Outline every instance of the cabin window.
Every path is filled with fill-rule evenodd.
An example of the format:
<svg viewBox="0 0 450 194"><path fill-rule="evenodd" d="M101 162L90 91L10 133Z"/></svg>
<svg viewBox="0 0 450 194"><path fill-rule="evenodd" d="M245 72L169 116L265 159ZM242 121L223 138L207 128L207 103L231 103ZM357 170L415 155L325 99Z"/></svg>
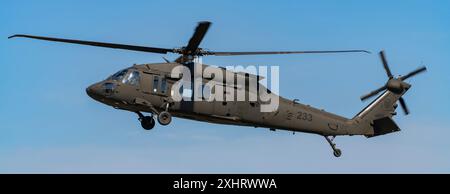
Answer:
<svg viewBox="0 0 450 194"><path fill-rule="evenodd" d="M208 101L210 100L212 91L210 86L208 85L203 85L203 91L202 96L203 94L203 99Z"/></svg>
<svg viewBox="0 0 450 194"><path fill-rule="evenodd" d="M183 85L181 85L179 90L180 94L181 95L183 99L188 99L190 100L193 94L193 90L189 88L184 88Z"/></svg>
<svg viewBox="0 0 450 194"><path fill-rule="evenodd" d="M140 75L138 71L132 71L132 72L127 75L129 76L125 76L127 77L122 81L125 85L126 84L134 86L139 86Z"/></svg>
<svg viewBox="0 0 450 194"><path fill-rule="evenodd" d="M181 95L185 98L191 98L193 94L193 90L192 89L184 88L183 91L183 95Z"/></svg>
<svg viewBox="0 0 450 194"><path fill-rule="evenodd" d="M153 83L153 91L154 93L158 92L159 80L159 76L154 76Z"/></svg>
<svg viewBox="0 0 450 194"><path fill-rule="evenodd" d="M183 85L181 85L179 89L179 91L178 91L181 96L183 95Z"/></svg>
<svg viewBox="0 0 450 194"><path fill-rule="evenodd" d="M161 81L161 86L160 90L161 88L161 93L165 94L167 90L167 80L164 78L162 78Z"/></svg>

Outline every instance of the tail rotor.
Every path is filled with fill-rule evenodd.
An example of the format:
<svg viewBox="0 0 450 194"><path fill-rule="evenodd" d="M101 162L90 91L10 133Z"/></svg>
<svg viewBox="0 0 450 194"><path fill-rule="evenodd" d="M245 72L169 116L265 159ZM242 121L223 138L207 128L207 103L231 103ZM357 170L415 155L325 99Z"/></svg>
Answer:
<svg viewBox="0 0 450 194"><path fill-rule="evenodd" d="M426 71L426 67L424 66L420 67L417 69L409 73L404 76L394 77L390 69L387 61L385 55L384 51L381 51L379 54L388 78L388 79L387 83L383 86L361 97L361 100L364 101L386 90L388 90L394 93L399 94L403 93L406 89L409 89L411 85L405 82L404 81L418 74ZM406 116L410 113L405 101L402 96L401 98L400 96L399 102Z"/></svg>

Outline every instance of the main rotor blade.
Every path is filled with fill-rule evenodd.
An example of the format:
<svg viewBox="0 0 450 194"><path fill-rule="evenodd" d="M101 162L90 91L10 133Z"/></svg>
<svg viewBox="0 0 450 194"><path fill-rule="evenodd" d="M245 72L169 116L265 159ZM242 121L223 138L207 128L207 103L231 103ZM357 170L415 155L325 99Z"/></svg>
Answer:
<svg viewBox="0 0 450 194"><path fill-rule="evenodd" d="M388 63L385 56L384 51L380 51L379 55L380 55L382 62L388 77L389 77L389 79L393 78L393 76L388 65Z"/></svg>
<svg viewBox="0 0 450 194"><path fill-rule="evenodd" d="M211 24L211 22L204 21L206 22L200 22L196 28L194 33L190 40L189 41L188 45L186 47L186 51L191 52L191 53L197 50L202 40L206 34Z"/></svg>
<svg viewBox="0 0 450 194"><path fill-rule="evenodd" d="M427 70L428 69L424 66L422 67L421 67L411 72L404 76L400 77L401 80L405 80L418 74L423 72Z"/></svg>
<svg viewBox="0 0 450 194"><path fill-rule="evenodd" d="M204 55L226 56L246 55L264 55L283 54L314 54L333 53L352 53L359 52L370 53L369 51L361 50L342 50L340 51L277 51L257 52L221 52L207 51Z"/></svg>
<svg viewBox="0 0 450 194"><path fill-rule="evenodd" d="M85 41L80 40L64 39L48 37L35 36L29 35L25 35L17 34L19 35L15 35L8 37L9 39L18 37L36 39L50 41L69 43L76 44L94 46L99 47L103 47L116 49L120 49L136 51L145 52L156 53L165 54L169 52L174 52L173 49L158 48L152 47L148 47L129 45L120 44L108 43L99 42Z"/></svg>
<svg viewBox="0 0 450 194"><path fill-rule="evenodd" d="M399 101L401 106L404 111L405 115L408 115L409 113L409 111L407 107L404 99L402 98L404 97L400 97Z"/></svg>
<svg viewBox="0 0 450 194"><path fill-rule="evenodd" d="M387 88L388 87L384 86L380 88L371 92L370 93L365 95L361 97L361 100L364 101L371 97L376 95L381 92L387 89Z"/></svg>

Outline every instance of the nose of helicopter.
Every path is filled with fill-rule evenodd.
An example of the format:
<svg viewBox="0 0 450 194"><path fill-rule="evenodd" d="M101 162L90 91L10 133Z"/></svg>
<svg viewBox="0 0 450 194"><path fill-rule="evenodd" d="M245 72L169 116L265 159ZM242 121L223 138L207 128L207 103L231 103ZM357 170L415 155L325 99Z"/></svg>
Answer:
<svg viewBox="0 0 450 194"><path fill-rule="evenodd" d="M87 95L96 100L99 100L100 99L102 95L101 94L101 86L100 88L99 84L94 84L86 88L86 91Z"/></svg>

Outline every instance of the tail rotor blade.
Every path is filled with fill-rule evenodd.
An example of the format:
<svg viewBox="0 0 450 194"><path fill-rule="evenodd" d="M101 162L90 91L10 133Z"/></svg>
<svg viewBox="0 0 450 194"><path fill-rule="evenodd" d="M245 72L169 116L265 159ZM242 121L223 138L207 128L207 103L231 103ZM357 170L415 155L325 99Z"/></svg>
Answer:
<svg viewBox="0 0 450 194"><path fill-rule="evenodd" d="M384 86L380 88L371 92L370 93L365 95L361 97L361 100L364 101L371 97L376 95L381 92L387 89L387 88L388 87Z"/></svg>
<svg viewBox="0 0 450 194"><path fill-rule="evenodd" d="M401 106L404 111L405 115L408 115L409 114L409 110L406 105L405 100L404 101L403 97L400 97L399 101Z"/></svg>
<svg viewBox="0 0 450 194"><path fill-rule="evenodd" d="M424 66L422 67L421 67L411 72L406 75L401 77L400 79L403 80L405 80L418 74L426 71L428 69Z"/></svg>
<svg viewBox="0 0 450 194"><path fill-rule="evenodd" d="M383 66L389 79L387 83L382 87L367 94L361 97L362 102L363 101L376 95L384 90L389 90L393 92L394 93L400 94L397 90L397 88L403 92L404 92L404 86L409 86L409 84L403 82L403 81L427 70L428 69L424 66L420 67L417 69L409 73L404 76L395 77L393 76L388 64L384 51L380 51L379 54L383 64ZM400 105L403 110L405 115L407 115L410 113L405 101L403 97L399 96L400 97L398 100ZM398 88L398 85L400 85L400 88Z"/></svg>
<svg viewBox="0 0 450 194"><path fill-rule="evenodd" d="M385 56L384 51L380 51L379 55L380 55L382 62L388 77L389 77L390 80L391 78L392 80L393 76L388 65L388 63Z"/></svg>

